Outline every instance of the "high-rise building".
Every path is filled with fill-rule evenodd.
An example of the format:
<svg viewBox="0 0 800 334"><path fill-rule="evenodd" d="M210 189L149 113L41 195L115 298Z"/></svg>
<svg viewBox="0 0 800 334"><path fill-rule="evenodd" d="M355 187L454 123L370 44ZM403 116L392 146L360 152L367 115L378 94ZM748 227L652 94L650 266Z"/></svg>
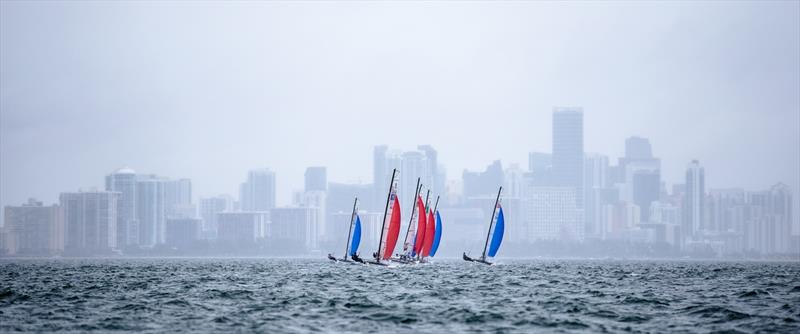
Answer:
<svg viewBox="0 0 800 334"><path fill-rule="evenodd" d="M139 222L139 246L152 247L158 244L164 243L166 215L166 184L168 180L154 175L138 175L136 186L136 204L137 218Z"/></svg>
<svg viewBox="0 0 800 334"><path fill-rule="evenodd" d="M462 175L463 179L463 193L466 200L467 200L471 197L479 197L496 194L500 186L504 184L504 172L500 160L496 160L488 166L484 172L472 172L465 170Z"/></svg>
<svg viewBox="0 0 800 334"><path fill-rule="evenodd" d="M195 218L197 215L196 208L192 203L192 185L190 179L182 178L184 179L168 180L165 181L165 208L167 217L178 218Z"/></svg>
<svg viewBox="0 0 800 334"><path fill-rule="evenodd" d="M583 165L584 161L583 138L583 112L581 108L555 108L553 114L552 157L552 169L553 181L556 186L567 187L571 187L575 189L576 197L576 202L579 209L583 207L583 184Z"/></svg>
<svg viewBox="0 0 800 334"><path fill-rule="evenodd" d="M233 199L232 197L224 195L206 198L201 198L199 202L200 206L200 215L203 221L202 226L202 232L205 238L212 239L216 239L218 226L217 214L223 212L228 212L233 211Z"/></svg>
<svg viewBox="0 0 800 334"><path fill-rule="evenodd" d="M745 234L745 246L748 250L763 254L792 254L796 256L797 249L791 249L792 195L790 189L784 184L780 183L773 186L767 191L749 193L749 202L750 206L747 211L747 222Z"/></svg>
<svg viewBox="0 0 800 334"><path fill-rule="evenodd" d="M427 189L431 189L431 178L426 169L425 154L418 151L408 151L401 154L401 164L400 171L403 173L398 184L398 195L403 201L408 200L412 200L415 193L416 193L417 179L419 178L424 187L423 192Z"/></svg>
<svg viewBox="0 0 800 334"><path fill-rule="evenodd" d="M603 220L601 224L602 239L627 239L633 228L639 225L641 216L640 209L637 205L628 202L621 201L611 204L607 204L603 206Z"/></svg>
<svg viewBox="0 0 800 334"><path fill-rule="evenodd" d="M218 240L222 242L234 244L251 244L266 238L268 235L270 221L269 220L270 213L265 211L259 212L251 211L249 212L222 212L217 214L218 230Z"/></svg>
<svg viewBox="0 0 800 334"><path fill-rule="evenodd" d="M362 227L362 233L359 253L368 254L373 251L377 247L380 236L380 229L382 224L383 212L369 212L360 210L358 214ZM334 254L340 254L344 252L347 235L347 230L350 225L352 212L339 212L331 215L327 223L329 231L336 231L330 235L330 244L334 246Z"/></svg>
<svg viewBox="0 0 800 334"><path fill-rule="evenodd" d="M607 181L607 176L609 163L607 156L596 154L587 154L584 165L584 200L586 231L586 236L599 237L602 235L600 225L602 221L603 206L610 203L603 200L603 191L610 185Z"/></svg>
<svg viewBox="0 0 800 334"><path fill-rule="evenodd" d="M105 183L105 191L112 191L120 193L118 206L117 231L117 243L118 247L123 248L129 246L139 245L139 223L137 219L137 211L136 207L137 195L136 191L137 177L135 171L129 168L122 168L106 176Z"/></svg>
<svg viewBox="0 0 800 334"><path fill-rule="evenodd" d="M575 187L539 187L529 183L526 187L522 198L521 209L522 220L527 227L526 240L584 240L584 226L582 222L582 212L576 205L576 198Z"/></svg>
<svg viewBox="0 0 800 334"><path fill-rule="evenodd" d="M626 139L625 144L625 158L630 161L643 160L653 159L652 153L652 149L648 139L640 137L633 136Z"/></svg>
<svg viewBox="0 0 800 334"><path fill-rule="evenodd" d="M45 206L40 202L30 198L27 203L20 206L6 206L4 214L6 237L6 247L9 255L56 255L64 250L64 230L62 212L58 205Z"/></svg>
<svg viewBox="0 0 800 334"><path fill-rule="evenodd" d="M391 169L387 163L387 159L388 147L385 145L379 145L374 147L373 152L373 183L372 200L370 201L372 204L371 209L377 212L380 206L376 203L380 203L380 194L385 194L388 190L389 179L391 176ZM399 165L394 167L399 168Z"/></svg>
<svg viewBox="0 0 800 334"><path fill-rule="evenodd" d="M193 243L200 239L201 233L201 220L196 218L168 218L166 222L166 230L165 243L166 245L180 249L184 249L188 247Z"/></svg>
<svg viewBox="0 0 800 334"><path fill-rule="evenodd" d="M241 211L267 211L275 207L276 203L276 180L274 172L266 168L253 170L248 172L247 180L240 186Z"/></svg>
<svg viewBox="0 0 800 334"><path fill-rule="evenodd" d="M522 196L524 184L527 180L530 180L530 176L526 176L526 173L520 168L518 164L511 164L504 172L504 196L518 198Z"/></svg>
<svg viewBox="0 0 800 334"><path fill-rule="evenodd" d="M323 241L328 239L328 231L326 229L327 211L326 207L327 203L327 192L318 190L313 190L311 191L305 191L301 196L300 207L307 208L315 211L314 215L318 221L316 225L316 234L314 238L319 241Z"/></svg>
<svg viewBox="0 0 800 334"><path fill-rule="evenodd" d="M661 191L660 171L657 169L638 169L630 173L631 183L630 185L632 193L632 202L640 208L640 220L646 222L649 218L651 203L659 200ZM627 165L630 169L631 164Z"/></svg>
<svg viewBox="0 0 800 334"><path fill-rule="evenodd" d="M416 150L408 151L390 150L385 146L376 146L374 150L374 160L375 166L374 177L373 210L382 212L393 168L397 168L401 172L397 175L398 181L398 196L404 200L411 200L415 193L418 177L426 192L430 188L432 195L445 193L444 187L445 177L443 169L438 164L438 153L431 145L419 145Z"/></svg>
<svg viewBox="0 0 800 334"><path fill-rule="evenodd" d="M705 182L705 177L704 168L700 166L698 160L693 160L687 168L685 175L685 194L683 200L682 210L683 216L683 223L682 230L686 236L697 236L701 231L705 229Z"/></svg>
<svg viewBox="0 0 800 334"><path fill-rule="evenodd" d="M539 173L548 172L552 167L552 154L548 153L536 152L530 152L528 161L529 171L535 173Z"/></svg>
<svg viewBox="0 0 800 334"><path fill-rule="evenodd" d="M445 190L445 176L443 168L438 163L438 152L430 145L420 145L416 148L423 153L425 157L425 172L428 176L428 184L433 194L442 194Z"/></svg>
<svg viewBox="0 0 800 334"><path fill-rule="evenodd" d="M386 199L386 195L388 190L388 181L385 189L383 191L382 198L377 206L370 202L370 198L374 198L372 185L366 184L330 183L326 199L326 210L328 216L338 213L346 213L350 215L355 197L359 197L359 209L380 206L380 212L383 212Z"/></svg>
<svg viewBox="0 0 800 334"><path fill-rule="evenodd" d="M327 174L326 167L308 167L305 172L305 191L327 191Z"/></svg>
<svg viewBox="0 0 800 334"><path fill-rule="evenodd" d="M270 234L270 239L282 245L290 244L303 247L294 247L294 250L301 252L319 250L318 230L322 227L317 215L318 211L311 208L301 208L283 207L270 210L271 223Z"/></svg>
<svg viewBox="0 0 800 334"><path fill-rule="evenodd" d="M104 191L88 191L90 192L60 193L60 206L63 210L65 242L64 246L65 252L73 254L85 254L108 253L117 247L116 224L118 215L117 208L119 193Z"/></svg>

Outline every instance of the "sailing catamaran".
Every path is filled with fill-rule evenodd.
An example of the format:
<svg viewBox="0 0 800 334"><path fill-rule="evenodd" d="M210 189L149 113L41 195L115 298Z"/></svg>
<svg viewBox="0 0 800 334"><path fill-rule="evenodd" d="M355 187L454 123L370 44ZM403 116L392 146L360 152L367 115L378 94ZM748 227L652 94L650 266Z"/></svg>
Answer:
<svg viewBox="0 0 800 334"><path fill-rule="evenodd" d="M348 236L346 242L346 246L343 258L339 259L335 258L332 254L328 254L329 259L335 262L341 261L345 262L349 262L348 257L352 257L353 260L357 262L364 262L357 255L358 248L360 244L361 234L361 223L357 213L358 209L358 198L356 197L354 202L349 229L348 230Z"/></svg>
<svg viewBox="0 0 800 334"><path fill-rule="evenodd" d="M438 210L435 209L435 232L432 246L430 252L430 257L434 257L438 249L441 238L442 232L442 226L441 217ZM438 205L438 196L437 198L437 207Z"/></svg>
<svg viewBox="0 0 800 334"><path fill-rule="evenodd" d="M393 169L392 176L383 218L383 223L381 229L381 234L379 240L378 251L373 254L373 260L368 262L369 264L386 265L385 261L389 259L394 251L399 234L400 224L400 208L399 201L397 197L397 181L396 179L397 169Z"/></svg>
<svg viewBox="0 0 800 334"><path fill-rule="evenodd" d="M422 244L420 255L420 260L424 260L424 258L430 256L433 245L436 238L437 232L436 223L434 213L438 209L439 196L437 196L436 202L433 210L428 209L427 223L425 228L424 237Z"/></svg>
<svg viewBox="0 0 800 334"><path fill-rule="evenodd" d="M426 199L423 205L420 197L418 202L420 214L419 215L419 220L416 235L414 238L414 242L413 253L411 254L412 258L416 257L417 262L420 258L425 238L425 234L427 231L428 222L429 222L427 213L429 206L430 190L428 190L426 195Z"/></svg>
<svg viewBox="0 0 800 334"><path fill-rule="evenodd" d="M464 252L462 256L465 261L476 262L492 265L492 263L487 261L486 257L494 257L499 249L500 245L501 245L504 233L504 217L502 207L500 203L500 198L502 190L501 186L498 192L489 227L482 255L477 259L471 258ZM491 245L488 243L491 236ZM488 248L488 254L487 251L487 246Z"/></svg>
<svg viewBox="0 0 800 334"><path fill-rule="evenodd" d="M412 199L412 203L417 201L417 205L412 205L412 210L403 245L403 250L399 258L395 259L398 263L399 262L403 263L411 261L413 255L414 241L415 236L418 229L414 222L418 212L417 210L421 203L421 198L418 199L422 186L420 183L420 178L418 178L414 198Z"/></svg>

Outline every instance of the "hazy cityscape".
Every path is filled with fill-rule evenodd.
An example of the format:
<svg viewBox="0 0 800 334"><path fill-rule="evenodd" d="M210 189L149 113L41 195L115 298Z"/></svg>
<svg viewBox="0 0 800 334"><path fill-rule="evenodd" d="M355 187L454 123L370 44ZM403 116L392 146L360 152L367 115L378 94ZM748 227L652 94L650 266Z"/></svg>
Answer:
<svg viewBox="0 0 800 334"><path fill-rule="evenodd" d="M0 0L0 332L96 333L800 333L800 0L672 1L518 1L450 0L400 1L170 0L164 1Z"/></svg>
<svg viewBox="0 0 800 334"><path fill-rule="evenodd" d="M451 258L480 245L498 186L503 186L509 237L504 257L676 258L796 258L800 252L800 237L792 233L793 190L779 180L766 189L711 188L706 185L707 174L700 159L687 161L683 182L668 184L662 178L658 150L646 137L632 136L624 141L624 156L616 158L584 151L584 131L583 110L578 107L556 107L552 113L552 152L528 152L528 166L488 160L486 169L477 171L463 170L459 178L445 175L445 165L435 148L427 144L405 151L382 145L373 147L373 183L331 182L325 166L309 166L305 171L304 188L293 191L291 205L276 206L278 175L268 168L255 168L245 173L238 194L222 194L193 200L192 179L140 173L128 166L106 174L104 189L79 189L61 192L57 203L44 203L33 198L26 203L5 206L0 248L5 256L317 256L340 250L345 241L354 196L360 198L359 214L365 226L364 244L375 249L379 236L385 195L392 169L400 170L399 195L404 201L403 216L408 218L418 179L431 196L441 196L440 210L444 223L442 255Z"/></svg>

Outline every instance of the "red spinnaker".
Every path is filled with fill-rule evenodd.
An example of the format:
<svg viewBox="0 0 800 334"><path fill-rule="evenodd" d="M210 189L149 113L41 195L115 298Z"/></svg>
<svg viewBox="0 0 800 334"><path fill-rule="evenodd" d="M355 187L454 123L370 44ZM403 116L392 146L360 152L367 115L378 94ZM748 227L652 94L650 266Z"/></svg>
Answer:
<svg viewBox="0 0 800 334"><path fill-rule="evenodd" d="M428 222L424 236L424 240L422 250L420 254L423 258L429 256L430 251L432 247L435 236L435 220L433 211L430 211L427 220Z"/></svg>
<svg viewBox="0 0 800 334"><path fill-rule="evenodd" d="M426 225L426 221L425 206L420 195L418 199L417 203L419 215L418 226L416 230L416 236L413 249L415 254L420 254L422 249L423 244Z"/></svg>
<svg viewBox="0 0 800 334"><path fill-rule="evenodd" d="M400 204L396 196L393 205L391 218L389 227L386 239L386 245L385 250L383 255L383 259L386 260L390 258L394 252L394 250L399 235L400 229Z"/></svg>

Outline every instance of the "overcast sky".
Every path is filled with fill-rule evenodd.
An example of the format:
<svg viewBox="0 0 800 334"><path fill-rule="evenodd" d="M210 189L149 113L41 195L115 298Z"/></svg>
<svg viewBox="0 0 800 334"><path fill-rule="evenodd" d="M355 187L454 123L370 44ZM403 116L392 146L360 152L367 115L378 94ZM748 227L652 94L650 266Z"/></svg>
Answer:
<svg viewBox="0 0 800 334"><path fill-rule="evenodd" d="M301 188L305 166L328 165L330 181L372 181L371 147L380 143L407 150L424 143L434 145L450 179L460 179L463 168L481 170L494 159L527 167L527 151L551 151L551 113L554 106L583 106L586 151L607 154L614 160L624 152L624 138L634 135L650 138L655 155L662 159L664 180L669 184L681 182L688 161L698 159L706 168L708 188L739 187L758 191L780 181L789 184L799 202L800 175L800 5L795 1L767 2L526 3L440 2L267 2L29 2L0 2L0 205L19 204L30 196L55 203L59 192L103 186L103 175L126 165L137 171L193 179L195 195L234 194L249 168L268 167L278 172L278 204L289 204L292 190Z"/></svg>

